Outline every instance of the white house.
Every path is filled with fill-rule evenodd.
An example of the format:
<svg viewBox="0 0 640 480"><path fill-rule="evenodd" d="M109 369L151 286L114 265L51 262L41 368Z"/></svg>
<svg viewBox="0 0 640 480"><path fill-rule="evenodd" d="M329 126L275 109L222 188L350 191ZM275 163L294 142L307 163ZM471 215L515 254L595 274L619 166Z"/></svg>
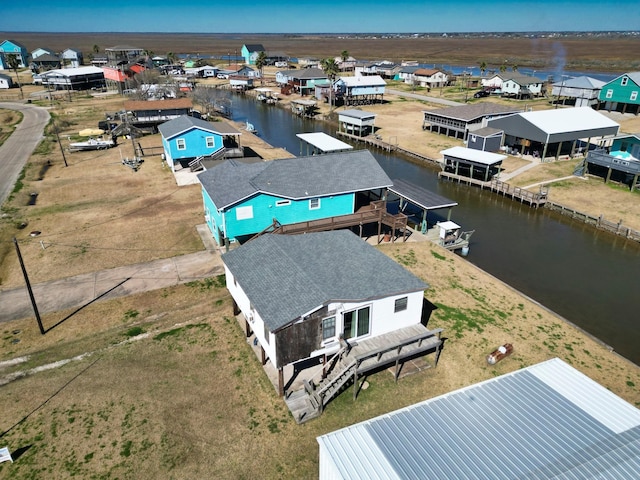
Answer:
<svg viewBox="0 0 640 480"><path fill-rule="evenodd" d="M526 75L512 74L503 78L501 90L503 96L510 96L520 98L526 97L527 98L540 96L542 93L543 82L538 78Z"/></svg>
<svg viewBox="0 0 640 480"><path fill-rule="evenodd" d="M0 75L0 89L8 89L13 87L14 83L12 79L9 75L1 74Z"/></svg>
<svg viewBox="0 0 640 480"><path fill-rule="evenodd" d="M65 65L73 68L77 68L82 66L84 62L82 52L78 50L70 48L67 48L62 52L61 57Z"/></svg>
<svg viewBox="0 0 640 480"><path fill-rule="evenodd" d="M244 316L248 325L254 333L267 358L278 368L306 359L334 353L339 349L341 339L360 341L421 323L424 293L428 285L387 256L346 229L300 235L269 234L261 236L222 255L226 276L226 285L232 296L236 307Z"/></svg>
<svg viewBox="0 0 640 480"><path fill-rule="evenodd" d="M436 88L441 87L446 85L449 79L446 73L438 69L431 69L421 68L414 71L413 74L409 75L405 78L405 83L411 83L409 84L417 83L423 87Z"/></svg>

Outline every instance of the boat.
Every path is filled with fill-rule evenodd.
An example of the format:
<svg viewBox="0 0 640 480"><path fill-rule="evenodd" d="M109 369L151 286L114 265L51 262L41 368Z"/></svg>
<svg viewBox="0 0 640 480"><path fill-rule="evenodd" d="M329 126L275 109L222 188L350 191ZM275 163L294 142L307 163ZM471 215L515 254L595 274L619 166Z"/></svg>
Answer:
<svg viewBox="0 0 640 480"><path fill-rule="evenodd" d="M256 130L254 125L247 121L246 123L245 130L249 132L257 135L257 130Z"/></svg>
<svg viewBox="0 0 640 480"><path fill-rule="evenodd" d="M439 228L439 236L438 243L443 247L449 250L454 251L460 249L462 256L466 256L469 252L469 241L471 236L474 232L474 230L468 231L462 231L461 226L451 221L444 221L442 222L437 222L435 226Z"/></svg>
<svg viewBox="0 0 640 480"><path fill-rule="evenodd" d="M116 146L116 143L114 139L96 138L89 138L88 140L79 142L71 142L69 145L69 151L86 151L107 149Z"/></svg>

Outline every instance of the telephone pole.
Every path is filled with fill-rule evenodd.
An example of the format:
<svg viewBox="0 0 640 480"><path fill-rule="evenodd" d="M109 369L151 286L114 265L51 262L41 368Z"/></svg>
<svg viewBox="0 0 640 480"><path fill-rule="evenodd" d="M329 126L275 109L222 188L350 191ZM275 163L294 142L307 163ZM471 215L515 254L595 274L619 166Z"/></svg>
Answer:
<svg viewBox="0 0 640 480"><path fill-rule="evenodd" d="M19 261L25 280L28 292L39 328L41 334L44 335L45 331L41 320L35 299L28 276L26 270L19 247L18 243L16 238L14 236L13 240L16 250Z"/></svg>

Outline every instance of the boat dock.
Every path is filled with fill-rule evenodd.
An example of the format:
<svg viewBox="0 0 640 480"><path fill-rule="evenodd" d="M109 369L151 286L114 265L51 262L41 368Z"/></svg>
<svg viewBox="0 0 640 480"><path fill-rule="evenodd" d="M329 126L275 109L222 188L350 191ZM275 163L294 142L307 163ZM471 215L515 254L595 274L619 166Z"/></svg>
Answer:
<svg viewBox="0 0 640 480"><path fill-rule="evenodd" d="M476 186L481 188L490 190L494 192L528 204L533 207L538 207L543 206L547 202L548 194L548 187L544 186L540 186L539 192L532 192L523 188L511 186L510 184L494 179L490 181L484 181L469 177L442 171L438 173L438 178Z"/></svg>
<svg viewBox="0 0 640 480"><path fill-rule="evenodd" d="M371 134L366 136L360 136L338 131L337 135L347 138L356 142L361 142L366 144L364 145L370 146L390 152L398 149L397 140L395 143L387 142L383 141L381 137L375 134Z"/></svg>

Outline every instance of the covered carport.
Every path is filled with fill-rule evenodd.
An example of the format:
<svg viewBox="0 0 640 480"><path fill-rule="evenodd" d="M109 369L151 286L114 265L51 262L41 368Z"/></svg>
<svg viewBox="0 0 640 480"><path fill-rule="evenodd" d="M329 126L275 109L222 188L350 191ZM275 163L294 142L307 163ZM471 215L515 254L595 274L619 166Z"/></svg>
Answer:
<svg viewBox="0 0 640 480"><path fill-rule="evenodd" d="M387 204L398 202L398 211L411 216L407 210L410 205L416 207L421 211L419 228L422 233L426 232L428 228L428 212L439 210L447 210L446 216L446 220L450 220L452 208L459 204L454 201L407 181L394 178L392 186L388 187ZM432 225L438 222L431 219Z"/></svg>
<svg viewBox="0 0 640 480"><path fill-rule="evenodd" d="M330 153L335 153L344 151L353 150L352 146L333 137L323 132L313 132L311 133L301 133L295 135L301 140L301 155L305 154L304 149L306 144L306 156Z"/></svg>
<svg viewBox="0 0 640 480"><path fill-rule="evenodd" d="M605 116L589 107L571 108L524 112L488 121L489 126L503 130L505 135L505 146L515 149L524 155L529 154L535 157L541 157L542 161L558 160L562 154L571 157L592 146L604 147L618 133L619 125Z"/></svg>

